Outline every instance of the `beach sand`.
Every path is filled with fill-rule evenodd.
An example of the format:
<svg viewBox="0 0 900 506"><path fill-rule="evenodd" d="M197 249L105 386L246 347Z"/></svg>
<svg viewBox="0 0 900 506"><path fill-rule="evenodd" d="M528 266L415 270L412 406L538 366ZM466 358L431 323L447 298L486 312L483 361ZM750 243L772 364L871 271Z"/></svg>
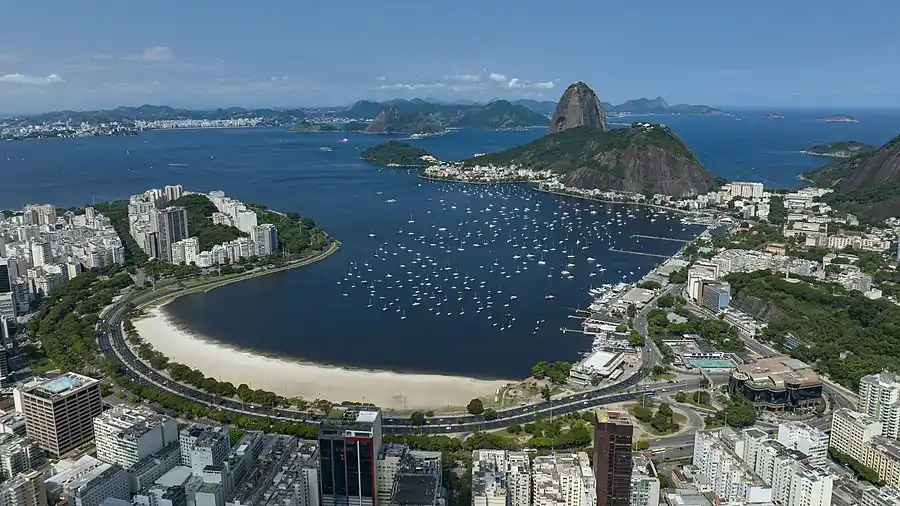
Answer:
<svg viewBox="0 0 900 506"><path fill-rule="evenodd" d="M208 377L238 385L244 383L256 389L264 389L286 397L302 397L308 400L325 399L338 403L345 400L369 402L383 408L396 410L431 409L437 410L464 406L475 397L491 397L508 381L491 381L451 376L348 369L268 357L229 347L216 341L205 339L179 328L168 320L161 307L147 308L147 316L132 321L143 340L170 359L198 370Z"/></svg>

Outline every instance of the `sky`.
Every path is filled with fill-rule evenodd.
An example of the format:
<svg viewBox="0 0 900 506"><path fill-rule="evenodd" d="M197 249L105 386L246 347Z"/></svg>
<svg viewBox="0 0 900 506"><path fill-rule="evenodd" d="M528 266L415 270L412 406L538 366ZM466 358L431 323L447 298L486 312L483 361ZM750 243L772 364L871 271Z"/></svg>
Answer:
<svg viewBox="0 0 900 506"><path fill-rule="evenodd" d="M556 101L569 83L581 80L590 85L603 101L618 103L634 98L663 96L668 102L722 106L805 107L900 107L900 3L893 0L842 1L588 0L428 0L330 1L301 0L77 1L7 0L0 9L0 113L19 113L150 104L198 108L236 106L255 107L338 106L358 100L427 97L450 101L528 98Z"/></svg>

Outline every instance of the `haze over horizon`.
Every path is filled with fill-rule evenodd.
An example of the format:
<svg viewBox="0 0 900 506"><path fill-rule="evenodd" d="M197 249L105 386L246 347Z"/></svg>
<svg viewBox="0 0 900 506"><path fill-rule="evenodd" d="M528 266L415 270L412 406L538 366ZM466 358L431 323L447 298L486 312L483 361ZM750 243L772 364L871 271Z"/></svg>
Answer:
<svg viewBox="0 0 900 506"><path fill-rule="evenodd" d="M147 103L191 108L293 106L339 106L363 99L431 97L446 101L532 98L555 101L569 83L580 80L590 85L604 102L619 103L633 98L662 96L669 102L728 107L900 107L900 67L890 64L900 52L900 35L893 22L900 14L900 4L878 1L848 7L845 2L826 0L810 8L807 4L766 0L753 3L705 3L702 10L685 8L682 4L640 1L610 5L579 0L521 8L520 3L461 0L436 6L399 0L384 4L357 4L270 2L263 7L241 3L159 1L138 4L101 0L88 4L20 2L0 20L0 112L18 114L64 109L94 109Z"/></svg>

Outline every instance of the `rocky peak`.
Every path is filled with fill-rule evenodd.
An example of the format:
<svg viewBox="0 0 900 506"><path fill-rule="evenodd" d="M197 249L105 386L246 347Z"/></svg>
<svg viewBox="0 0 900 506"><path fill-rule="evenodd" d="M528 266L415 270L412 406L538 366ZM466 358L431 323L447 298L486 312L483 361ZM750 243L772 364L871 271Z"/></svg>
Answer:
<svg viewBox="0 0 900 506"><path fill-rule="evenodd" d="M606 111L594 91L584 83L579 81L569 86L563 94L551 119L549 130L550 134L581 126L598 127L603 130L607 131L606 116Z"/></svg>
<svg viewBox="0 0 900 506"><path fill-rule="evenodd" d="M392 105L380 111L364 131L366 133L383 133L387 132L389 127L400 120L400 111L398 107L394 105Z"/></svg>

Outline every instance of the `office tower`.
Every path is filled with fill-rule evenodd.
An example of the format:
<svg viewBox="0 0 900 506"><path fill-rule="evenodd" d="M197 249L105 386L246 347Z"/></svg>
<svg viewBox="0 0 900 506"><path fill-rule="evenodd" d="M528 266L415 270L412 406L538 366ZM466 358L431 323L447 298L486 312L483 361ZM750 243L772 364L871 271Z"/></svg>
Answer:
<svg viewBox="0 0 900 506"><path fill-rule="evenodd" d="M107 463L118 464L127 469L135 465L143 459L161 450L165 445L179 440L177 422L172 418L154 412L147 408L140 406L119 405L102 413L93 420L97 458Z"/></svg>
<svg viewBox="0 0 900 506"><path fill-rule="evenodd" d="M59 456L93 440L93 418L102 412L101 397L99 381L76 373L68 372L55 378L26 385L21 391L22 410L25 416L26 434L52 455Z"/></svg>
<svg viewBox="0 0 900 506"><path fill-rule="evenodd" d="M34 267L37 267L51 264L53 260L52 250L50 242L43 240L36 240L32 242L31 247L32 263Z"/></svg>
<svg viewBox="0 0 900 506"><path fill-rule="evenodd" d="M270 224L261 224L254 227L251 236L255 244L257 256L266 256L271 254L278 249L278 232L274 225Z"/></svg>
<svg viewBox="0 0 900 506"><path fill-rule="evenodd" d="M882 436L894 439L900 438L900 378L892 372L884 371L880 373L867 375L860 379L859 392L859 411L866 413L882 423Z"/></svg>
<svg viewBox="0 0 900 506"><path fill-rule="evenodd" d="M47 506L47 499L44 486L43 473L35 470L30 470L19 474L12 479L4 482L0 486L0 505L7 506Z"/></svg>
<svg viewBox="0 0 900 506"><path fill-rule="evenodd" d="M215 466L221 464L227 457L231 448L229 431L226 427L210 426L199 424L193 424L181 430L179 436L182 464L187 467L191 467L196 474L201 475L206 466Z"/></svg>
<svg viewBox="0 0 900 506"><path fill-rule="evenodd" d="M336 406L320 424L318 434L321 492L321 506L371 506L375 504L376 488L376 458L379 454L382 440L381 421L381 413L378 408L359 406Z"/></svg>
<svg viewBox="0 0 900 506"><path fill-rule="evenodd" d="M169 207L156 211L152 216L154 221L153 228L157 235L158 249L158 254L160 259L171 262L172 256L172 245L188 237L188 230L186 210L182 207Z"/></svg>
<svg viewBox="0 0 900 506"><path fill-rule="evenodd" d="M631 490L632 460L632 446L633 426L626 412L601 410L595 410L594 467L597 490L597 506L629 506Z"/></svg>
<svg viewBox="0 0 900 506"><path fill-rule="evenodd" d="M9 265L8 264L9 260L6 258L0 258L0 293L6 293L12 291L12 278Z"/></svg>

